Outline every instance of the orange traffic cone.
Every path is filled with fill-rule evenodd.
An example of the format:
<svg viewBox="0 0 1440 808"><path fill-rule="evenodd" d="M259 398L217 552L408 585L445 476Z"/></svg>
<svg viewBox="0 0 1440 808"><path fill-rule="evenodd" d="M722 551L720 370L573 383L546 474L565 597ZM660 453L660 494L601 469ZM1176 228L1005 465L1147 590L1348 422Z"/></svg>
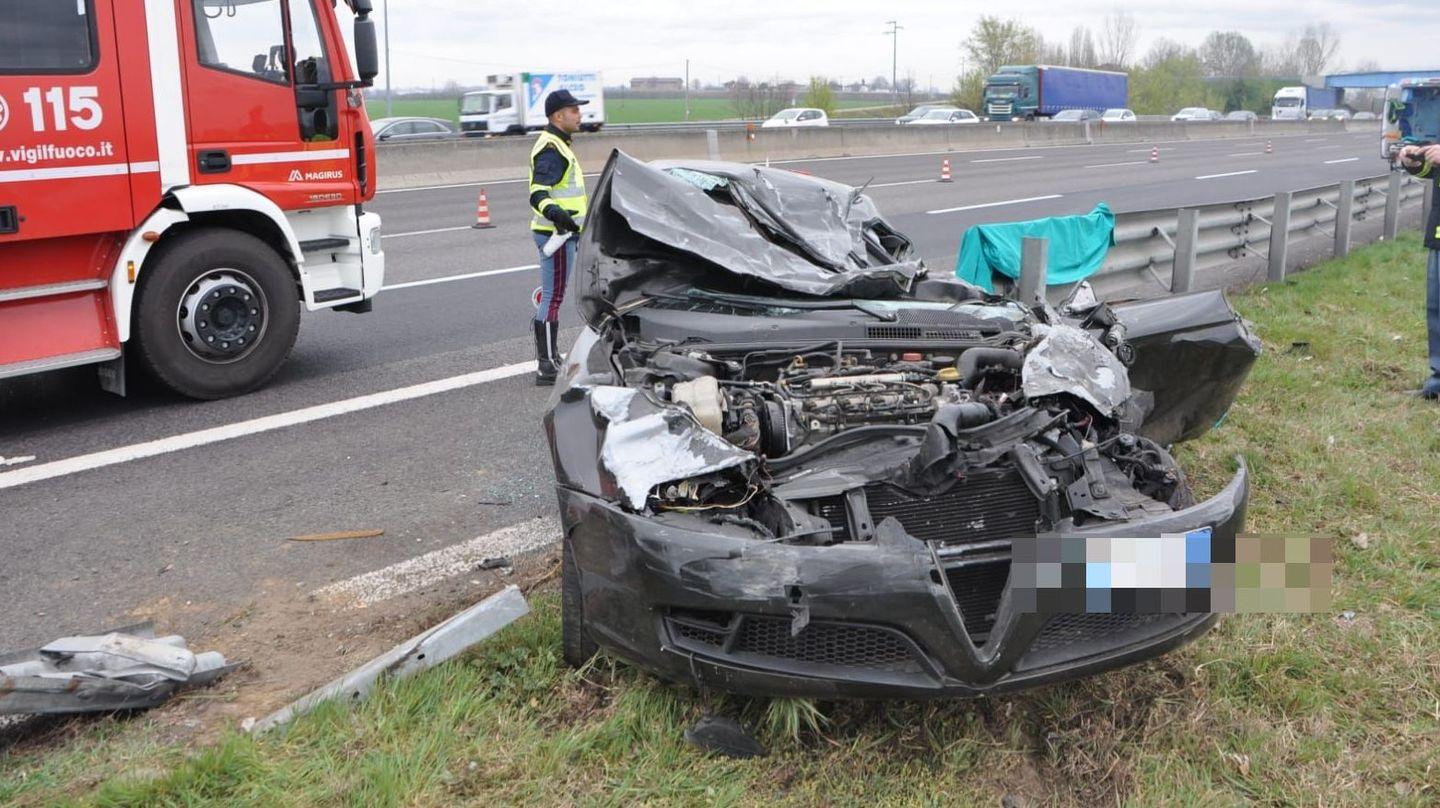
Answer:
<svg viewBox="0 0 1440 808"><path fill-rule="evenodd" d="M1149 159L1149 163L1160 163L1160 156L1158 147L1153 147Z"/></svg>
<svg viewBox="0 0 1440 808"><path fill-rule="evenodd" d="M475 229L488 229L494 227L492 223L488 206L488 200L484 187L479 190L476 213L476 221L472 228Z"/></svg>
<svg viewBox="0 0 1440 808"><path fill-rule="evenodd" d="M942 160L941 172L939 182L952 182L950 161L947 157Z"/></svg>
<svg viewBox="0 0 1440 808"><path fill-rule="evenodd" d="M1272 141L1267 141L1265 152L1267 154L1273 154L1273 148Z"/></svg>

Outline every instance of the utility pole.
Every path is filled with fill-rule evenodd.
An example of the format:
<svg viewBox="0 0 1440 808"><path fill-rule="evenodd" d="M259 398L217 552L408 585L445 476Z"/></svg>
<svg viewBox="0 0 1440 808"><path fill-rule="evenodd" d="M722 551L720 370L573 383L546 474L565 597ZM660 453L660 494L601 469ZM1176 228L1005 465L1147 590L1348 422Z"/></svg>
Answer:
<svg viewBox="0 0 1440 808"><path fill-rule="evenodd" d="M886 22L892 28L884 33L892 37L892 80L891 84L892 92L892 96L898 103L897 67L898 43L898 31L903 30L903 26L899 26L897 21L893 20Z"/></svg>
<svg viewBox="0 0 1440 808"><path fill-rule="evenodd" d="M386 117L393 117L393 99L390 64L389 28L388 21L388 10L389 0L385 0L383 9L385 64L386 98Z"/></svg>
<svg viewBox="0 0 1440 808"><path fill-rule="evenodd" d="M690 118L690 105L689 101L690 87L690 61L687 57L685 61L685 119L687 122Z"/></svg>

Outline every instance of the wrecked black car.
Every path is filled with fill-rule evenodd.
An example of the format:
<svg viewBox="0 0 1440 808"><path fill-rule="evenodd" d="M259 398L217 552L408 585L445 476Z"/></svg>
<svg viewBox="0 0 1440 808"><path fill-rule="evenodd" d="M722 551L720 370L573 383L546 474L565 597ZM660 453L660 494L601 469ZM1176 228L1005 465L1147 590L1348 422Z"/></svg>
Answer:
<svg viewBox="0 0 1440 808"><path fill-rule="evenodd" d="M862 190L781 169L710 162L643 163L616 151L598 181L571 286L588 327L571 348L545 417L562 517L564 657L581 665L601 647L667 678L746 694L868 698L979 694L1074 678L1158 655L1207 631L1212 614L1033 614L1012 605L1009 584L1012 542L1038 536L1155 536L1205 528L1224 538L1241 530L1248 493L1244 463L1216 497L1198 503L1167 447L1205 432L1225 413L1259 352L1259 344L1218 291L1114 306L1074 298L1060 308L1027 306L926 271L908 239L889 225Z"/></svg>

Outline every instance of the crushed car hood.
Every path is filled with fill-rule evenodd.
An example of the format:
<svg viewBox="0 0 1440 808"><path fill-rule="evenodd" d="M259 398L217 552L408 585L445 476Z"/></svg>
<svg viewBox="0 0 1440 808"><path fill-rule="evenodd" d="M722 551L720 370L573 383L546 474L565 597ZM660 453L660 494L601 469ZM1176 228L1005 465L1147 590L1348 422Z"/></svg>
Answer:
<svg viewBox="0 0 1440 808"><path fill-rule="evenodd" d="M684 295L690 289L763 294L779 291L816 296L891 298L908 293L926 271L908 239L892 229L860 189L782 169L743 164L700 161L641 162L617 150L611 155L596 186L579 247L577 289L581 314L593 327L610 312L654 294Z"/></svg>

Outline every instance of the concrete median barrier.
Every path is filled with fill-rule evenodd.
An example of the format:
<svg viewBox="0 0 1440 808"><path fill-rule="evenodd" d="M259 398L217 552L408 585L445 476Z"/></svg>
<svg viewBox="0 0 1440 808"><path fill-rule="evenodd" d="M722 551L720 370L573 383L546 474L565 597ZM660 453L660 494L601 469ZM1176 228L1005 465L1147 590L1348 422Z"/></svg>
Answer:
<svg viewBox="0 0 1440 808"><path fill-rule="evenodd" d="M590 171L598 170L615 148L644 160L717 158L730 161L753 162L934 152L1084 145L1088 141L1084 124L1046 122L987 124L955 126L884 126L775 129L756 128L752 140L743 129L715 130L713 142L707 130L659 132L605 132L579 135L574 144L582 162ZM533 136L464 139L410 144L381 144L376 155L381 190L514 179L525 176ZM1140 122L1128 124L1090 123L1088 143L1140 143L1235 138L1256 136L1276 138L1355 131L1359 128L1342 120L1282 122ZM1379 128L1374 122L1361 122L1371 127Z"/></svg>

